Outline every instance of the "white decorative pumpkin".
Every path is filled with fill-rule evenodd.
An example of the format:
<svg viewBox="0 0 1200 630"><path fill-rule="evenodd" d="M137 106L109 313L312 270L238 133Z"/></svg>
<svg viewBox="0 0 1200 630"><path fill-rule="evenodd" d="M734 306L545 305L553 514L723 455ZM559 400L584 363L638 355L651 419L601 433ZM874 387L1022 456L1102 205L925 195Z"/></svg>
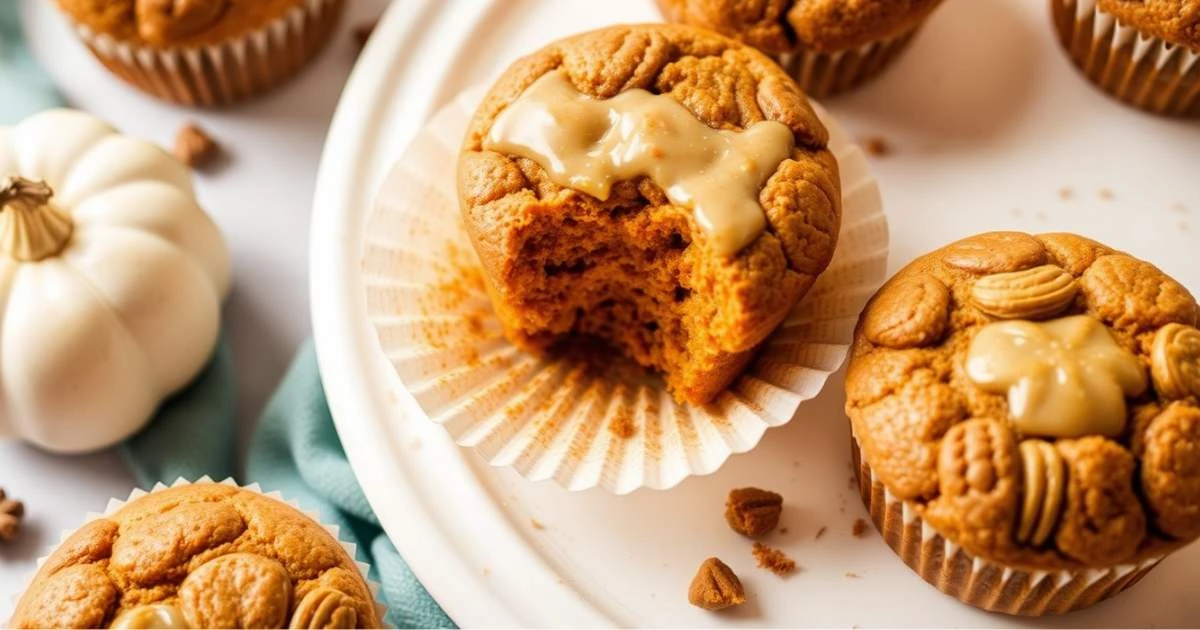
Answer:
<svg viewBox="0 0 1200 630"><path fill-rule="evenodd" d="M205 365L213 351L219 332L221 302L229 287L229 254L219 231L194 198L190 171L167 152L149 143L119 135L112 127L91 115L71 110L53 110L33 116L12 127L0 127L0 434L13 435L53 452L76 453L105 448L135 433L148 422L163 399L187 385Z"/></svg>

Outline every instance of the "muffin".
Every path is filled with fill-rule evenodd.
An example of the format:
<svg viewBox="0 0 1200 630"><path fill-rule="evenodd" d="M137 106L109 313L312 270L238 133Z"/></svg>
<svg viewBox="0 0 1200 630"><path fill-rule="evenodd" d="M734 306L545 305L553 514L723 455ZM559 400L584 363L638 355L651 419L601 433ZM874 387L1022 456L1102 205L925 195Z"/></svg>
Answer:
<svg viewBox="0 0 1200 630"><path fill-rule="evenodd" d="M764 1L737 0L656 0L666 20L711 29L756 47L773 57L791 73L810 96L820 98L857 87L880 73L904 50L925 20L939 4L940 0L777 0Z"/></svg>
<svg viewBox="0 0 1200 630"><path fill-rule="evenodd" d="M831 261L840 226L841 198L837 164L827 148L828 135L795 82L767 57L752 48L709 31L674 25L615 26L561 40L512 64L491 89L471 120L457 170L461 213L484 270L485 282L505 334L519 348L538 353L577 346L583 338L599 339L640 364L661 372L677 400L700 404L710 401L742 371L755 352Z"/></svg>
<svg viewBox="0 0 1200 630"><path fill-rule="evenodd" d="M74 24L77 34L101 63L128 83L160 99L182 105L207 107L226 105L260 94L289 80L319 52L332 35L343 9L343 0L57 0L60 7Z"/></svg>
<svg viewBox="0 0 1200 630"><path fill-rule="evenodd" d="M847 409L856 442L854 452L862 497L886 542L926 581L966 603L992 611L1031 616L1061 613L1088 606L1134 584L1164 557L1200 535L1200 332L1195 328L1200 308L1185 288L1148 263L1077 235L1004 232L973 236L919 258L895 275L867 305L857 329L846 379Z"/></svg>
<svg viewBox="0 0 1200 630"><path fill-rule="evenodd" d="M154 492L133 500L110 515L92 520L67 538L45 561L20 600L10 623L17 628L87 627L92 628L375 628L381 623L371 593L353 559L321 525L286 504L253 491L223 484L197 483Z"/></svg>
<svg viewBox="0 0 1200 630"><path fill-rule="evenodd" d="M1050 0L1051 10L1060 41L1072 60L1085 76L1101 89L1118 99L1143 110L1162 115L1192 117L1200 115L1200 5L1192 0Z"/></svg>

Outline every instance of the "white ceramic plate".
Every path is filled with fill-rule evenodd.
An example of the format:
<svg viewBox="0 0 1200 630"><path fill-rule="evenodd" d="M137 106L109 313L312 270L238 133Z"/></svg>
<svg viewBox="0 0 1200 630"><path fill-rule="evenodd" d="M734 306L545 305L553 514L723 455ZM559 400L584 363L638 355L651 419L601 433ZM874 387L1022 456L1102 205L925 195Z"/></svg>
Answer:
<svg viewBox="0 0 1200 630"><path fill-rule="evenodd" d="M558 37L615 22L655 20L651 0L405 0L394 4L354 72L331 130L317 186L312 241L313 317L319 359L333 416L356 473L390 537L446 611L462 626L1107 626L1198 625L1200 602L1193 590L1200 577L1200 545L1176 554L1127 594L1078 614L1032 621L989 615L961 605L916 578L873 533L858 540L849 534L854 519L866 516L849 481L848 435L838 375L797 421L769 433L752 453L735 457L715 475L692 478L669 492L642 491L621 498L599 490L569 493L550 483L528 483L511 470L491 468L422 416L382 356L365 313L359 255L364 221L378 183L425 118L466 86L491 79L511 60ZM943 7L899 65L876 84L826 105L853 133L886 138L894 152L875 163L892 223L892 270L922 252L969 233L1004 228L1077 231L1152 260L1191 288L1200 288L1195 256L1200 239L1200 125L1155 119L1114 104L1078 78L1055 45L1043 4L1035 0L959 1ZM789 552L803 568L786 580L754 568L748 543L728 530L720 516L727 489L750 484L776 489L787 498L783 532L768 542ZM742 575L751 600L729 614L713 615L688 606L684 595L693 571L709 555L720 556Z"/></svg>

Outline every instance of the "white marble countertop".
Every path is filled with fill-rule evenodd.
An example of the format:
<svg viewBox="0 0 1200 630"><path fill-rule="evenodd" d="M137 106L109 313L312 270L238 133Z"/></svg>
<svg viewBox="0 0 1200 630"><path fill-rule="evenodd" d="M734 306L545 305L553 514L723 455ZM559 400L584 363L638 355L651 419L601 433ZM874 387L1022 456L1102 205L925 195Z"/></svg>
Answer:
<svg viewBox="0 0 1200 630"><path fill-rule="evenodd" d="M353 0L339 32L317 63L286 88L244 105L215 112L183 109L160 103L124 85L101 67L74 38L50 1L21 0L28 34L35 56L54 76L71 104L107 119L126 132L169 146L178 128L187 120L199 121L226 149L232 160L219 171L196 177L201 202L215 217L230 244L235 268L235 283L224 310L224 328L232 344L238 382L239 450L243 449L261 409L282 376L299 344L310 335L308 300L307 248L314 178L326 132L344 82L356 58L357 48L349 31L381 14L388 0ZM24 531L17 544L0 547L0 620L7 620L12 600L32 572L35 560L65 530L78 527L87 512L103 510L109 497L127 495L135 483L114 453L101 453L80 457L55 457L16 443L0 442L0 486L27 505Z"/></svg>

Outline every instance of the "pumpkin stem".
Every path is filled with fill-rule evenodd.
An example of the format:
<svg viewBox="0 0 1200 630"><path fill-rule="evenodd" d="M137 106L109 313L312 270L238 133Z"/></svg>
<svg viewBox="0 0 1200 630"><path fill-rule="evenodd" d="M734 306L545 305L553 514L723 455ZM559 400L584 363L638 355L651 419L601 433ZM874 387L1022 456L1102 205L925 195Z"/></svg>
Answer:
<svg viewBox="0 0 1200 630"><path fill-rule="evenodd" d="M43 181L33 181L14 175L0 180L0 252L19 262L36 262L57 254L62 251L70 240L74 227L71 219L52 204L53 190Z"/></svg>

